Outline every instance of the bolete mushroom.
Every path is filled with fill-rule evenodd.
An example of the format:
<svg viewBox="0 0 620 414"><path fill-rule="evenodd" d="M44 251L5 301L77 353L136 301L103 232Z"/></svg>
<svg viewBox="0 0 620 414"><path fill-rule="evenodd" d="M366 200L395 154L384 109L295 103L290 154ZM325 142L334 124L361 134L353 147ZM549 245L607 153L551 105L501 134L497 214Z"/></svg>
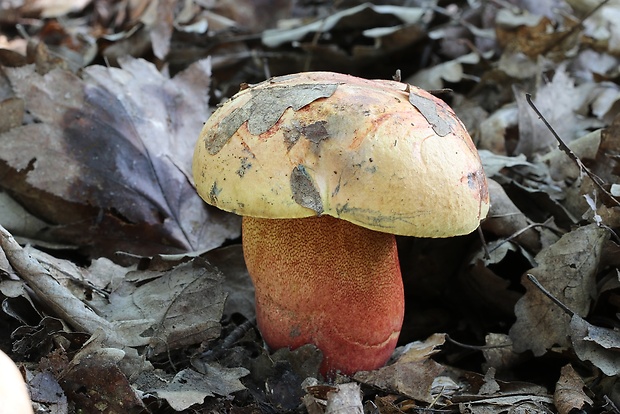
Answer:
<svg viewBox="0 0 620 414"><path fill-rule="evenodd" d="M476 148L462 123L447 104L422 90L400 82L364 79L330 72L308 72L273 78L256 85L246 86L211 115L201 133L193 158L193 173L199 194L211 205L243 216L242 227L244 257L256 290L257 325L270 348L295 347L310 343L322 350L324 357L321 369L324 374L376 369L385 363L395 348L403 320L404 298L395 235L446 237L471 233L488 211L487 183Z"/></svg>

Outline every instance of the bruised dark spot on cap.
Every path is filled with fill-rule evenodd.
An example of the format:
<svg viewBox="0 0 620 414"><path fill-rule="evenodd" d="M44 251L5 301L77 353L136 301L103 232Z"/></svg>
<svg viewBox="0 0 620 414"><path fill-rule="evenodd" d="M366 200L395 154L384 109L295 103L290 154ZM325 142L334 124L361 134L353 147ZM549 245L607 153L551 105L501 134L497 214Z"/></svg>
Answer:
<svg viewBox="0 0 620 414"><path fill-rule="evenodd" d="M236 173L239 177L243 177L247 171L251 169L252 167L252 163L249 159L249 157L242 157L240 160L240 166Z"/></svg>
<svg viewBox="0 0 620 414"><path fill-rule="evenodd" d="M288 151L290 151L292 147L296 144L299 139L301 135L300 131L296 128L290 128L284 127L283 138Z"/></svg>
<svg viewBox="0 0 620 414"><path fill-rule="evenodd" d="M309 140L316 144L318 144L325 139L329 138L329 134L325 126L327 122L323 120L322 121L318 121L308 125L301 127L301 131L304 136Z"/></svg>
<svg viewBox="0 0 620 414"><path fill-rule="evenodd" d="M320 216L323 212L323 206L320 194L312 178L308 173L303 165L298 165L291 172L290 182L293 198L296 203L302 206L310 209L314 211Z"/></svg>
<svg viewBox="0 0 620 414"><path fill-rule="evenodd" d="M481 201L485 201L489 199L488 188L484 172L480 169L474 172L470 172L467 177L468 187L478 195L479 195Z"/></svg>
<svg viewBox="0 0 620 414"><path fill-rule="evenodd" d="M214 181L209 192L208 196L210 204L214 205L218 205L217 204L218 197L221 192L222 189L217 186L217 181Z"/></svg>

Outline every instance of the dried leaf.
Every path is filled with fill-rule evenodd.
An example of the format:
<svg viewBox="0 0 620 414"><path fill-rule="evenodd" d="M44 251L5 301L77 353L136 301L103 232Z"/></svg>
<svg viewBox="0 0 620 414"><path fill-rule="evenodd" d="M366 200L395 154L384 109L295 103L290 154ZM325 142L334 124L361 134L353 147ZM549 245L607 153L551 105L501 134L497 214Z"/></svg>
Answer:
<svg viewBox="0 0 620 414"><path fill-rule="evenodd" d="M124 284L111 293L107 303L96 304L96 310L108 320L123 341L122 345L137 346L149 345L155 354L219 337L221 319L226 295L222 287L222 273L198 258L190 262L181 264L166 272L150 271L132 271L126 275Z"/></svg>
<svg viewBox="0 0 620 414"><path fill-rule="evenodd" d="M222 285L222 274L201 259L180 264L169 271L133 271L126 274L124 282L103 301L97 294L88 306L68 289L64 280L69 274L69 281L76 281L84 279L78 268L62 261L56 263L63 271L57 272L44 266L37 260L25 252L4 229L0 226L0 245L15 270L55 313L78 330L92 334L100 330L107 334L106 342L108 346L130 346L134 347L150 345L152 352L157 353L219 337L221 319L226 295ZM100 271L110 272L109 267L99 266ZM62 278L54 278L54 273L64 274Z"/></svg>
<svg viewBox="0 0 620 414"><path fill-rule="evenodd" d="M269 47L276 47L286 43L298 41L310 34L316 32L328 32L337 27L341 24L346 27L353 27L357 26L368 27L368 22L371 21L375 23L375 27L383 20L391 21L395 18L406 23L418 23L424 14L423 8L409 7L404 7L388 5L374 5L369 3L365 3L351 8L334 13L322 20L318 20L309 24L291 29L277 29L265 30L262 35L262 40L263 44Z"/></svg>
<svg viewBox="0 0 620 414"><path fill-rule="evenodd" d="M4 252L12 266L19 275L46 305L57 315L77 329L84 332L93 333L98 329L102 329L110 333L113 342L120 343L119 338L115 338L115 333L110 323L95 313L71 293L68 289L57 282L52 276L38 261L31 257L21 248L10 234L0 225L0 247Z"/></svg>
<svg viewBox="0 0 620 414"><path fill-rule="evenodd" d="M37 239L41 234L49 225L49 224L41 220L29 212L6 193L0 190L0 223L9 231L15 234L19 234L24 237Z"/></svg>
<svg viewBox="0 0 620 414"><path fill-rule="evenodd" d="M356 373L353 378L357 381L390 392L395 392L416 400L432 403L435 399L431 392L437 377L446 370L443 366L428 357L438 351L435 349L445 341L444 335L437 334L429 337L426 341L412 344L393 364L373 371L364 371Z"/></svg>
<svg viewBox="0 0 620 414"><path fill-rule="evenodd" d="M244 368L228 368L222 367L215 363L211 363L204 375L190 369L186 369L179 372L168 382L163 381L161 375L148 375L152 383L148 387L137 385L146 392L156 394L158 397L163 398L169 403L171 407L177 411L181 411L186 409L193 405L202 403L206 397L211 397L216 395L223 396L228 396L233 393L239 391L244 390L245 386L238 380L246 375L250 372ZM145 376L140 381L146 381Z"/></svg>
<svg viewBox="0 0 620 414"><path fill-rule="evenodd" d="M533 102L546 119L556 131L559 136L567 143L581 136L581 129L578 120L577 110L585 96L580 96L575 86L574 81L564 67L560 67L556 71L551 81L538 88ZM523 154L529 157L535 154L546 153L557 145L554 137L525 100L525 94L516 88L515 93L519 110L519 141L514 153ZM558 106L558 102L563 103Z"/></svg>
<svg viewBox="0 0 620 414"><path fill-rule="evenodd" d="M593 326L577 315L573 315L570 323L571 333L571 339L575 352L580 359L589 361L601 370L605 375L612 376L620 375L620 331L594 326Z"/></svg>
<svg viewBox="0 0 620 414"><path fill-rule="evenodd" d="M31 400L36 403L44 403L47 408L50 409L50 413L59 414L68 412L68 403L66 395L60 386L57 380L51 372L47 371L43 371L38 373L28 382Z"/></svg>
<svg viewBox="0 0 620 414"><path fill-rule="evenodd" d="M241 245L238 244L212 250L204 255L208 262L214 265L224 275L223 288L227 295L224 311L224 317L229 318L236 313L243 315L246 320L254 320L256 316L255 307L254 286L246 268Z"/></svg>
<svg viewBox="0 0 620 414"><path fill-rule="evenodd" d="M588 225L574 230L566 234L554 244L542 250L535 259L539 266L530 271L546 289L575 313L583 315L587 314L596 283L595 278L604 241L608 238L606 231L594 225ZM516 352L530 350L537 356L543 355L546 351L554 346L566 347L570 345L569 338L571 332L569 316L524 277L523 282L528 292L516 303L515 310L517 320L509 331Z"/></svg>
<svg viewBox="0 0 620 414"><path fill-rule="evenodd" d="M339 384L336 389L327 393L327 400L325 414L360 414L364 413L361 396L362 396L360 385L356 383L348 383L344 384Z"/></svg>
<svg viewBox="0 0 620 414"><path fill-rule="evenodd" d="M585 384L579 375L575 371L571 365L567 365L561 368L561 376L556 385L554 396L554 403L560 414L568 414L575 410L585 410L593 405L593 401L584 391Z"/></svg>
<svg viewBox="0 0 620 414"><path fill-rule="evenodd" d="M144 407L141 400L119 367L120 361L124 358L125 354L122 350L113 348L100 348L100 344L95 340L84 346L75 356L61 376L60 383L68 398L76 404L76 408L84 412L101 412L100 407L105 407L105 412L112 413L136 413L141 411Z"/></svg>
<svg viewBox="0 0 620 414"><path fill-rule="evenodd" d="M120 249L146 254L176 250L198 250L216 247L226 238L237 237L239 229L237 220L206 206L196 193L190 180L191 156L203 122L210 112L207 105L210 68L208 60L199 61L172 79L157 71L153 65L142 60L124 59L121 68L94 66L85 69L82 79L66 71L54 70L43 77L35 73L32 66L5 69L16 93L25 102L26 108L37 121L9 131L0 135L1 158L7 166L0 169L0 175L4 175L2 185L10 190L16 200L29 206L32 211L45 221L62 224L52 231L58 237L82 245L95 245L96 251L110 254Z"/></svg>

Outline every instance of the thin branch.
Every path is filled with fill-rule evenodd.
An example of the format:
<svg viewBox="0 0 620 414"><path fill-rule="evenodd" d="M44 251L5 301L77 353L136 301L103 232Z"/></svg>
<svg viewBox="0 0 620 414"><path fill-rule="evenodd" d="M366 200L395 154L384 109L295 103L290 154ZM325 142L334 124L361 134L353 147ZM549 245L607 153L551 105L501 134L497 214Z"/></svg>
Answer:
<svg viewBox="0 0 620 414"><path fill-rule="evenodd" d="M102 329L113 343L120 343L120 339L111 323L97 314L76 297L65 287L58 282L37 260L32 257L20 246L6 229L0 225L0 247L4 252L9 262L19 277L26 282L31 289L36 293L39 300L47 305L59 317L73 326L76 330L92 334L99 329Z"/></svg>
<svg viewBox="0 0 620 414"><path fill-rule="evenodd" d="M460 347L468 349L477 350L484 350L502 348L511 347L513 342L506 342L502 344L496 345L473 345L467 344L454 340L450 336L446 334L446 339L450 342Z"/></svg>
<svg viewBox="0 0 620 414"><path fill-rule="evenodd" d="M546 296L551 300L558 306L566 313L572 317L576 313L569 308L563 303L549 292L546 288L541 285L534 275L530 274L527 274L527 278Z"/></svg>
<svg viewBox="0 0 620 414"><path fill-rule="evenodd" d="M604 188L602 184L603 180L588 169L566 144L544 117L532 101L531 94L527 93L525 94L527 102L530 106L556 139L560 150L567 154L569 158L575 162L580 169L582 173L585 173L602 192L608 196L616 205L620 207L620 201Z"/></svg>

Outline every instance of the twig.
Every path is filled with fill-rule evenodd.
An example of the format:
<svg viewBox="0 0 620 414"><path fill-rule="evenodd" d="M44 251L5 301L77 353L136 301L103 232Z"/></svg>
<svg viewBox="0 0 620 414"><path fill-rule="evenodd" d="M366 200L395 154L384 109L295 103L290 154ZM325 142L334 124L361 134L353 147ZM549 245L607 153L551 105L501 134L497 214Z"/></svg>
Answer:
<svg viewBox="0 0 620 414"><path fill-rule="evenodd" d="M605 394L604 398L606 405L610 407L615 413L620 414L620 410L610 398L606 395Z"/></svg>
<svg viewBox="0 0 620 414"><path fill-rule="evenodd" d="M530 106L556 139L560 150L567 154L569 158L575 162L580 169L581 172L586 174L601 191L605 194L618 206L620 206L620 201L605 189L602 184L602 179L591 172L566 144L540 112L531 99L531 94L527 93L525 94L527 102Z"/></svg>
<svg viewBox="0 0 620 414"><path fill-rule="evenodd" d="M527 274L527 278L546 296L551 300L558 306L566 313L572 317L573 317L575 313L558 299L554 296L544 287L539 283L535 276L531 274Z"/></svg>
<svg viewBox="0 0 620 414"><path fill-rule="evenodd" d="M484 259L486 260L490 260L491 256L490 255L491 251L489 250L488 245L484 236L484 234L480 225L479 225L477 229L478 234L481 241L484 252Z"/></svg>
<svg viewBox="0 0 620 414"><path fill-rule="evenodd" d="M492 253L504 244L511 241L519 236L529 230L537 227L546 228L557 234L562 234L562 232L548 224L551 222L552 218L548 218L544 223L532 223L520 229L509 236L502 240L491 249L490 248L489 253Z"/></svg>
<svg viewBox="0 0 620 414"><path fill-rule="evenodd" d="M512 346L512 342L508 342L498 345L472 345L463 343L455 340L448 335L446 333L446 339L450 342L460 347L468 349L477 350L486 350L491 349L504 348Z"/></svg>
<svg viewBox="0 0 620 414"><path fill-rule="evenodd" d="M57 281L37 260L33 258L20 246L6 229L0 225L0 247L4 252L9 262L21 279L23 279L36 294L39 299L55 312L57 316L73 326L76 330L92 334L100 328L108 335L108 339L114 343L121 343L111 323L97 314Z"/></svg>
<svg viewBox="0 0 620 414"><path fill-rule="evenodd" d="M235 328L223 339L221 343L214 348L206 351L201 354L200 358L204 360L211 360L216 359L219 357L247 333L255 324L255 320L247 320Z"/></svg>

